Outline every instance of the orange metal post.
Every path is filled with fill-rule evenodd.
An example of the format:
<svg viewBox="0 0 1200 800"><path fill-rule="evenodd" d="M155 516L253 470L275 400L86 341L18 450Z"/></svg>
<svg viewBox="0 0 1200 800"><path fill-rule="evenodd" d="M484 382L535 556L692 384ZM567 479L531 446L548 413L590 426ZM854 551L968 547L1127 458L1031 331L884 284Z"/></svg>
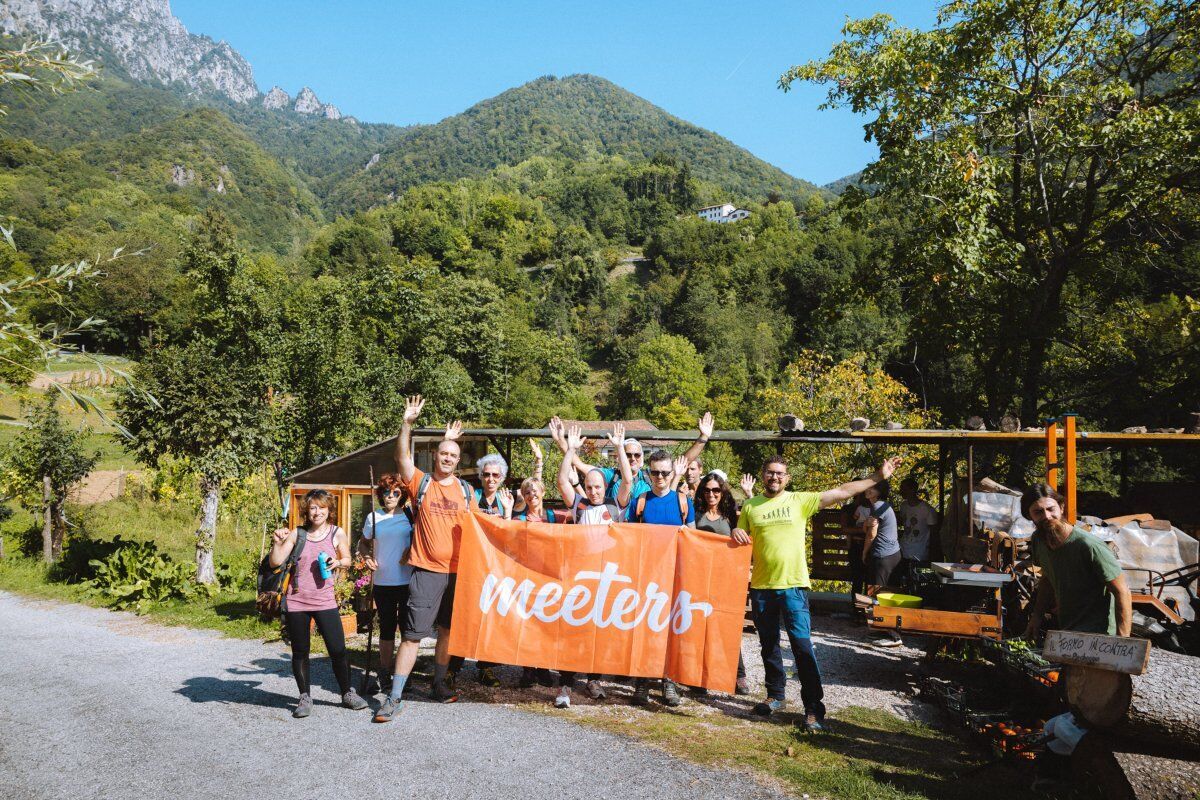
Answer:
<svg viewBox="0 0 1200 800"><path fill-rule="evenodd" d="M1047 420L1046 425L1046 481L1049 486L1056 489L1058 488L1058 469L1054 466L1057 462L1057 420Z"/></svg>
<svg viewBox="0 0 1200 800"><path fill-rule="evenodd" d="M1068 521L1072 523L1076 522L1076 418L1075 414L1066 414L1063 419L1064 423L1064 434L1063 463L1064 467L1066 508L1064 510Z"/></svg>

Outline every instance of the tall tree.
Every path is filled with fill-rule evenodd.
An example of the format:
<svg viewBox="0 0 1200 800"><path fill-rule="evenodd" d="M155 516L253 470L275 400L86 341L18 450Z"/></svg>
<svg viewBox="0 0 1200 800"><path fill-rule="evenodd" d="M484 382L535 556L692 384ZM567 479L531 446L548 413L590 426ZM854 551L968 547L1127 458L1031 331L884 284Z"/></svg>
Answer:
<svg viewBox="0 0 1200 800"><path fill-rule="evenodd" d="M874 116L864 130L879 145L880 157L866 169L861 183L879 187L876 202L910 210L916 220L908 242L915 329L928 372L972 380L970 392L994 419L1012 408L1034 422L1047 410L1047 358L1053 345L1068 335L1071 292L1106 281L1105 254L1119 245L1130 257L1130 270L1161 245L1200 178L1200 6L1186 0L953 0L941 8L935 28L925 31L902 28L885 15L849 22L827 58L791 68L779 80L784 90L800 79L830 86L827 105Z"/></svg>
<svg viewBox="0 0 1200 800"><path fill-rule="evenodd" d="M134 438L134 448L140 460L154 466L165 456L186 459L198 475L201 498L201 521L196 536L196 580L202 583L215 582L214 549L222 486L256 468L274 450L273 386L277 386L279 327L268 284L253 270L254 265L237 250L228 222L216 211L205 216L185 254L184 272L192 286L190 324L161 345L149 349L134 371L136 384L150 394L127 392L118 403L120 417Z"/></svg>

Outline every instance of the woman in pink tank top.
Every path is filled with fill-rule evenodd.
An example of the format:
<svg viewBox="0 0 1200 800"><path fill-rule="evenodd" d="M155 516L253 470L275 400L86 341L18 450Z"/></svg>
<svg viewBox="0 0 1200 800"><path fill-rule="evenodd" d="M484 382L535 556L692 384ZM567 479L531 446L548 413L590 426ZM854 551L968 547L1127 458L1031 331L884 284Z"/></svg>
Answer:
<svg viewBox="0 0 1200 800"><path fill-rule="evenodd" d="M292 647L292 668L300 695L293 717L308 717L312 708L309 674L310 628L315 623L327 647L342 696L342 705L353 710L365 709L368 704L352 689L346 647L335 595L336 571L352 564L347 534L329 521L334 498L328 491L317 489L307 493L304 499L305 525L295 530L280 528L274 532L270 558L271 565L278 567L291 559L291 580L283 603L284 621ZM292 560L301 536L305 538L298 557ZM322 560L330 576L322 577Z"/></svg>

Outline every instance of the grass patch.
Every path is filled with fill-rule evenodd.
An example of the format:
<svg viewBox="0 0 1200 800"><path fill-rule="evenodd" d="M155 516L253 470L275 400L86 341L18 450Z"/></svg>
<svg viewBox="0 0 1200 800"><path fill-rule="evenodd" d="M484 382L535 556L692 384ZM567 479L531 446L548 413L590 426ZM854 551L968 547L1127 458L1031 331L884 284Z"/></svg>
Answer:
<svg viewBox="0 0 1200 800"><path fill-rule="evenodd" d="M1027 789L1033 774L1004 765L986 765L991 756L974 749L957 737L879 710L857 707L847 708L828 720L829 734L814 737L798 732L791 717L769 723L723 714L702 703L689 703L680 709L644 711L621 706L578 707L570 713L578 722L664 749L673 755L714 768L745 770L798 795L841 800L981 800L988 797L1021 800L1035 796ZM528 710L559 715L542 703L527 705Z"/></svg>

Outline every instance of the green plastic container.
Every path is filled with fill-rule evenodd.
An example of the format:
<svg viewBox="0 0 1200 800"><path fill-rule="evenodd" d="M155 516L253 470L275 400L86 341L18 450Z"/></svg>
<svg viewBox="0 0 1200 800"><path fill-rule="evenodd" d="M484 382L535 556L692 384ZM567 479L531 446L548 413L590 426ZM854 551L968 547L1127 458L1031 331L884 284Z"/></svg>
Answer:
<svg viewBox="0 0 1200 800"><path fill-rule="evenodd" d="M923 601L922 597L917 596L887 592L881 592L875 596L878 604L882 606L908 608L921 608Z"/></svg>

